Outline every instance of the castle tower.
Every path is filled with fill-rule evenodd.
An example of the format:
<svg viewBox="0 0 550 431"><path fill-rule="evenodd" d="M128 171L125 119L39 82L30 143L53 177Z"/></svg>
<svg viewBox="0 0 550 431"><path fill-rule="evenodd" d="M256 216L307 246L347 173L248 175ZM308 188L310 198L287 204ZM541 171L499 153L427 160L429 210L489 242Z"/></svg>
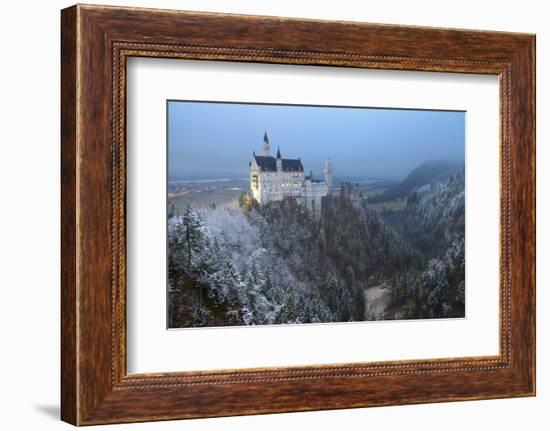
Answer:
<svg viewBox="0 0 550 431"><path fill-rule="evenodd" d="M280 151L280 149L278 148L276 160L276 164L277 170L278 172L282 172L282 159Z"/></svg>
<svg viewBox="0 0 550 431"><path fill-rule="evenodd" d="M264 135L263 146L264 156L269 156L270 154L270 146L268 137L266 132L265 130Z"/></svg>
<svg viewBox="0 0 550 431"><path fill-rule="evenodd" d="M325 162L325 166L324 173L325 181L328 186L328 193L330 194L332 193L333 183L333 178L332 161L328 158Z"/></svg>

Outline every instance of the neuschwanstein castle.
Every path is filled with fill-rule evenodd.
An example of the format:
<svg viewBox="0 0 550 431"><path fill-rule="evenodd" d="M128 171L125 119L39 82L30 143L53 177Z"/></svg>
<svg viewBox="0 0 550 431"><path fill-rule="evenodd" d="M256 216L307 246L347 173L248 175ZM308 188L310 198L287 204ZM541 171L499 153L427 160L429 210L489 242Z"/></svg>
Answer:
<svg viewBox="0 0 550 431"><path fill-rule="evenodd" d="M324 181L315 180L312 173L305 175L301 159L283 159L279 148L276 157L270 156L270 145L267 133L264 133L263 156L259 156L254 153L249 166L250 174L250 186L253 197L260 205L264 205L271 201L279 201L286 197L293 197L300 203L306 206L308 210L318 217L321 212L322 198L332 192L333 182L332 163L329 159L325 162Z"/></svg>

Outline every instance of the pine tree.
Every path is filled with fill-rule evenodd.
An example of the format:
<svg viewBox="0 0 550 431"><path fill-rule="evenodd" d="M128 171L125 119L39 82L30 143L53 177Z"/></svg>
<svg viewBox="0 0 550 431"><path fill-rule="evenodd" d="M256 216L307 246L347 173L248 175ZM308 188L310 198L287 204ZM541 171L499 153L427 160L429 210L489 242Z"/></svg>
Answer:
<svg viewBox="0 0 550 431"><path fill-rule="evenodd" d="M171 219L177 215L177 212L175 206L173 202L170 202L168 207L168 211L167 215L168 219Z"/></svg>
<svg viewBox="0 0 550 431"><path fill-rule="evenodd" d="M205 251L208 244L208 238L206 232L205 226L199 215L188 206L182 216L178 218L169 239L169 249L173 264L187 271L191 274L196 270L200 262L200 254Z"/></svg>
<svg viewBox="0 0 550 431"><path fill-rule="evenodd" d="M449 310L448 299L448 290L449 286L445 264L439 259L432 259L429 263L427 270L423 273L423 286L428 292L427 301L429 316L433 318L442 317L446 317Z"/></svg>

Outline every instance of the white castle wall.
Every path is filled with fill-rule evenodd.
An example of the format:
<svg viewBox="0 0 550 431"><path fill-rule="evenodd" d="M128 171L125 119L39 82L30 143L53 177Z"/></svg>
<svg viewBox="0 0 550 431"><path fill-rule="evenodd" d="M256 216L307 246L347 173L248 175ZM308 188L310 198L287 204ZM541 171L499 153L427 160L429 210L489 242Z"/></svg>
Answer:
<svg viewBox="0 0 550 431"><path fill-rule="evenodd" d="M261 171L254 156L250 165L250 185L252 196L260 205L264 205L272 201L279 201L286 197L293 197L301 204L306 206L307 210L317 217L321 215L322 198L330 193L332 188L332 163L329 159L325 164L325 169L324 171L325 181L315 181L310 178L306 178L303 171L295 172L286 172L282 170L282 158L276 158L276 171ZM264 141L264 152L266 146Z"/></svg>

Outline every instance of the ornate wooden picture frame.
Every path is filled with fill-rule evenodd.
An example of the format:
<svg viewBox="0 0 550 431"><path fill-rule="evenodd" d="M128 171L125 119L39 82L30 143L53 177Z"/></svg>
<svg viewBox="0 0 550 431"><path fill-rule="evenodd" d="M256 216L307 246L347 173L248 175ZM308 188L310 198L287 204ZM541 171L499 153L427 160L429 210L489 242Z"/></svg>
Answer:
<svg viewBox="0 0 550 431"><path fill-rule="evenodd" d="M81 425L406 404L526 396L535 395L535 35L338 22L78 5L62 11L61 41L62 233L61 417L66 422ZM128 374L126 370L126 234L125 230L126 166L126 60L133 56L146 57L303 65L325 65L353 68L471 73L498 75L500 84L501 215L500 228L500 352L498 356L269 368L216 371Z"/></svg>

